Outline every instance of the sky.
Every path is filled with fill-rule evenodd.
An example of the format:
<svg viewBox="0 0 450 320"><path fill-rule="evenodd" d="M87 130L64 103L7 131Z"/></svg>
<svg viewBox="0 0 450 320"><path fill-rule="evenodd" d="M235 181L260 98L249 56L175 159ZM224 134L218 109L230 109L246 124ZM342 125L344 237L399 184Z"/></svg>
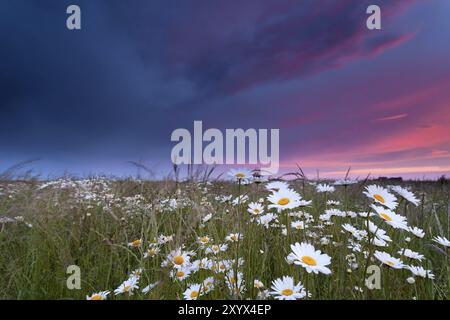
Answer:
<svg viewBox="0 0 450 320"><path fill-rule="evenodd" d="M19 162L33 159L32 168L43 176L57 176L67 172L77 175L98 174L127 175L137 173L130 161L142 162L160 176L171 171L171 132L179 127L192 130L194 120L202 120L204 128L279 128L281 172L289 172L298 164L309 176L341 178L350 166L352 176L401 176L407 178L433 178L450 172L450 2L446 0L321 0L252 0L242 1L178 0L132 1L110 0L2 0L0 7L0 172ZM69 31L66 27L66 7L71 4L80 5L82 30ZM366 8L372 4L381 6L382 30L368 30Z"/></svg>

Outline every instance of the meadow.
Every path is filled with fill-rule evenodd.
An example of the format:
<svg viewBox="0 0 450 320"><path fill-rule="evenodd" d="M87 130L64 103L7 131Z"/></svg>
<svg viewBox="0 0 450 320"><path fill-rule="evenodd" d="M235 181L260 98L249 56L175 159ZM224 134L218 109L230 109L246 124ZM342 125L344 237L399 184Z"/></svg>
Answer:
<svg viewBox="0 0 450 320"><path fill-rule="evenodd" d="M445 178L438 181L404 181L354 180L347 178L339 180L276 179L270 181L247 170L233 170L221 179L168 179L157 181L97 177L86 179L65 178L49 181L34 179L1 179L0 184L0 299L189 299L429 299L448 299L450 290L449 255L450 215L449 182ZM69 266L78 266L80 271L80 288L70 289L67 284Z"/></svg>

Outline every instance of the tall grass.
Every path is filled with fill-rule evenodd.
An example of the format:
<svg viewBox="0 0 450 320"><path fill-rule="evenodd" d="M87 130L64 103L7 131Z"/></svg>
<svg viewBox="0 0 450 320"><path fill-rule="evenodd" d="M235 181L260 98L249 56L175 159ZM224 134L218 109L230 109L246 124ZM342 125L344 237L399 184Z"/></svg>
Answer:
<svg viewBox="0 0 450 320"><path fill-rule="evenodd" d="M330 199L340 201L339 209L358 212L369 210L369 201L362 193L364 182L348 187L338 187L334 193L326 194L317 193L314 187L304 181L294 182L290 185L301 194L303 198L312 200L312 206L301 209L313 215L315 222L310 225L311 231L318 233L318 238L308 237L305 230L294 230L288 226L287 235L283 235L280 228L265 228L252 222L247 209L248 202L266 198L268 193L261 184L246 185L218 181L212 182L179 181L171 180L155 182L127 179L122 180L92 179L82 182L63 180L42 188L43 182L31 179L21 181L4 179L0 184L0 216L4 217L0 225L0 299L83 299L93 292L104 290L112 291L127 278L130 272L140 267L145 268L139 283L141 288L149 283L160 282L148 295L137 290L133 296L111 294L109 298L120 299L179 299L189 283L201 282L208 276L216 276L216 288L201 299L257 298L259 290L252 285L255 279L261 280L268 288L273 280L284 275L292 276L303 283L313 299L448 299L450 286L449 259L448 250L432 241L434 235L449 236L449 189L448 184L429 181L405 182L423 202L417 207L402 202L397 212L407 216L409 224L423 229L427 235L422 239L388 227L384 227L393 241L389 247L382 249L396 256L399 250L406 248L422 253L427 258L421 263L411 263L433 271L436 276L434 280L417 278L413 285L405 280L412 275L408 270L395 270L382 266L382 285L380 290L369 290L364 284L366 265L380 263L356 252L357 269L351 269L345 257L352 252L347 246L350 235L342 231L342 223L351 223L356 226L364 226L364 218L333 218L333 224L318 228L319 216L327 207L326 201ZM229 244L229 249L219 254L222 259L244 258L244 265L239 268L243 273L247 291L237 296L231 294L223 280L224 274L202 269L184 281L175 281L169 277L169 268L161 267L161 263L170 251L184 245L186 250L197 251L197 259L205 256L197 242L198 237L208 235L217 243L223 243L227 234L240 231L244 237L242 241ZM309 274L301 267L286 263L286 257L290 251L290 245L296 242L310 242L331 257L332 275ZM147 244L160 234L174 235L173 241L164 246L156 257L144 259L143 254ZM81 290L69 290L66 284L68 265L78 265L81 270ZM230 194L234 197L247 194L249 201L235 204L220 201L215 197ZM143 245L138 248L130 248L127 244L136 239L143 239ZM289 215L283 213L278 217L281 224L290 225ZM202 218L209 213L213 213L211 221L202 224ZM176 199L177 206L168 205L167 199ZM328 243L319 241L325 236L329 237ZM403 262L408 263L408 258L402 257ZM376 248L365 248L371 252Z"/></svg>

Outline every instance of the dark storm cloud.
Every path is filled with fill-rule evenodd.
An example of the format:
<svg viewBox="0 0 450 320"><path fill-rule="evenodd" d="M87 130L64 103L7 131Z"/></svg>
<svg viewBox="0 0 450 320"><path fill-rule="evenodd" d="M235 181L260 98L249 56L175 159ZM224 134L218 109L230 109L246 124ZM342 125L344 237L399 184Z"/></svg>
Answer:
<svg viewBox="0 0 450 320"><path fill-rule="evenodd" d="M258 106L249 98L268 99L267 88L280 87L286 80L299 79L344 65L350 61L375 54L402 41L406 35L386 31L382 36L370 34L365 27L365 8L374 1L255 1L122 1L118 0L102 1L30 1L17 0L0 2L0 11L3 15L0 21L0 103L0 155L4 158L46 157L51 159L63 156L95 160L102 157L133 160L142 155L168 159L170 131L179 127L191 127L194 119L221 122L223 127L230 127L228 121L232 115L241 114L252 120L242 125L257 128L262 122L267 127L274 127L268 122L273 116L266 110L254 113ZM82 7L82 31L68 31L65 27L66 7L74 2ZM386 19L414 1L379 1L388 12ZM240 95L251 92L244 106ZM281 118L288 118L292 110L286 109Z"/></svg>

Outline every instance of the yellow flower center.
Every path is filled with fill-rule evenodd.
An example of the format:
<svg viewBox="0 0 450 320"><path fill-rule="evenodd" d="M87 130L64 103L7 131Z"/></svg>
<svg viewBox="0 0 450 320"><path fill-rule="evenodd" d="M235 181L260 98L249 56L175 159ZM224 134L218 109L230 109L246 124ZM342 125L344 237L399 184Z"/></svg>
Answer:
<svg viewBox="0 0 450 320"><path fill-rule="evenodd" d="M304 263L310 266L316 266L317 264L316 260L313 258L309 256L303 256L301 259Z"/></svg>
<svg viewBox="0 0 450 320"><path fill-rule="evenodd" d="M203 237L201 237L200 241L203 243L208 243L209 241L209 237L205 236Z"/></svg>
<svg viewBox="0 0 450 320"><path fill-rule="evenodd" d="M291 296L293 294L293 290L288 288L286 289L284 289L281 291L282 295L287 296Z"/></svg>
<svg viewBox="0 0 450 320"><path fill-rule="evenodd" d="M212 248L213 251L219 251L219 246L215 245L213 245Z"/></svg>
<svg viewBox="0 0 450 320"><path fill-rule="evenodd" d="M141 241L139 238L138 240L134 240L132 243L133 248L134 247L136 247L140 246L141 242Z"/></svg>
<svg viewBox="0 0 450 320"><path fill-rule="evenodd" d="M190 295L191 298L197 298L199 294L198 291L193 290Z"/></svg>
<svg viewBox="0 0 450 320"><path fill-rule="evenodd" d="M241 179L245 177L245 174L243 173L236 173L235 176L236 178Z"/></svg>
<svg viewBox="0 0 450 320"><path fill-rule="evenodd" d="M176 276L181 278L182 277L186 274L182 271L177 271L176 274Z"/></svg>
<svg viewBox="0 0 450 320"><path fill-rule="evenodd" d="M381 213L380 215L383 219L388 221L392 221L392 218L388 215L384 213Z"/></svg>
<svg viewBox="0 0 450 320"><path fill-rule="evenodd" d="M379 194L375 194L373 197L378 201L379 201L379 202L384 204L385 203L385 199L380 195Z"/></svg>
<svg viewBox="0 0 450 320"><path fill-rule="evenodd" d="M225 270L226 268L227 267L223 264L222 263L219 267L221 270Z"/></svg>
<svg viewBox="0 0 450 320"><path fill-rule="evenodd" d="M231 238L232 239L230 240L237 241L237 236L236 235L232 235Z"/></svg>
<svg viewBox="0 0 450 320"><path fill-rule="evenodd" d="M282 198L278 201L278 205L284 205L282 206L289 204L290 200L287 198Z"/></svg>
<svg viewBox="0 0 450 320"><path fill-rule="evenodd" d="M395 263L391 261L387 261L386 264L392 267L396 264Z"/></svg>
<svg viewBox="0 0 450 320"><path fill-rule="evenodd" d="M129 285L126 286L125 285L123 291L126 292L128 292L131 288L131 286Z"/></svg>
<svg viewBox="0 0 450 320"><path fill-rule="evenodd" d="M102 296L98 294L94 294L91 298L91 300L102 300Z"/></svg>
<svg viewBox="0 0 450 320"><path fill-rule="evenodd" d="M181 256L177 256L174 258L174 262L176 265L180 265L184 263L184 258Z"/></svg>
<svg viewBox="0 0 450 320"><path fill-rule="evenodd" d="M260 212L260 210L256 208L253 210L254 214L259 214Z"/></svg>

